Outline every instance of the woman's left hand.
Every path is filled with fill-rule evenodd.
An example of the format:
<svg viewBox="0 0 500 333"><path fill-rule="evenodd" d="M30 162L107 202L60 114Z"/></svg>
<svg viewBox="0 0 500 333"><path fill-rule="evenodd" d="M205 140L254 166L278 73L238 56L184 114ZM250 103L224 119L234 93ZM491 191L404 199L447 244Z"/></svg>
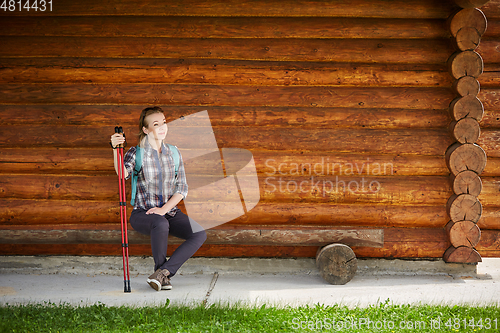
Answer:
<svg viewBox="0 0 500 333"><path fill-rule="evenodd" d="M150 209L146 212L147 215L151 214L155 214L163 216L168 212L163 208L161 207L155 207Z"/></svg>

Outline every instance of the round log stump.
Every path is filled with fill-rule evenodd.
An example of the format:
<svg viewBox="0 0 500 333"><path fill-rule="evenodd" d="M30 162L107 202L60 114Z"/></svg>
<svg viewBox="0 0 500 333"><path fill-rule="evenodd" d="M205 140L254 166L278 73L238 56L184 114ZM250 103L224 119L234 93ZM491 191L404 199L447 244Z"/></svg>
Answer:
<svg viewBox="0 0 500 333"><path fill-rule="evenodd" d="M447 211L448 215L453 222L457 222L465 220L471 221L477 223L480 218L482 214L482 206L479 200L475 196L468 194L462 194L460 195L452 195L448 201L447 206Z"/></svg>
<svg viewBox="0 0 500 333"><path fill-rule="evenodd" d="M471 143L475 143L479 138L481 132L479 123L475 119L471 118L465 118L455 121L450 124L450 132L453 138L457 141L462 144Z"/></svg>
<svg viewBox="0 0 500 333"><path fill-rule="evenodd" d="M466 76L454 81L453 86L454 91L461 96L465 96L469 95L476 96L478 95L480 90L480 86L479 81L475 78L471 76Z"/></svg>
<svg viewBox="0 0 500 333"><path fill-rule="evenodd" d="M464 76L472 76L476 78L478 77L483 73L484 65L482 58L477 52L473 51L465 51L461 52L458 52L452 55L448 60L448 69L453 78L458 79Z"/></svg>
<svg viewBox="0 0 500 333"><path fill-rule="evenodd" d="M446 163L449 169L453 175L457 175L463 171L470 170L476 172L478 175L482 173L486 165L487 158L484 150L479 146L475 144L465 144L455 143L450 146L446 152L445 157Z"/></svg>
<svg viewBox="0 0 500 333"><path fill-rule="evenodd" d="M463 263L476 264L482 261L480 254L473 248L463 246L456 248L452 246L446 250L443 256L443 260L448 263Z"/></svg>
<svg viewBox="0 0 500 333"><path fill-rule="evenodd" d="M318 267L321 275L328 283L336 285L344 285L352 279L357 270L357 259L353 251L349 246L342 244L330 244L320 249L317 254L316 261Z"/></svg>
<svg viewBox="0 0 500 333"><path fill-rule="evenodd" d="M460 30L464 28L472 28L476 30L481 37L484 34L487 28L487 21L486 17L482 11L476 8L471 8L467 9L463 9L453 14L449 22L449 29L453 37L457 37Z"/></svg>
<svg viewBox="0 0 500 333"><path fill-rule="evenodd" d="M449 108L450 114L455 121L468 117L481 121L484 113L484 107L481 101L477 97L476 95L468 95L461 97L455 98L450 104Z"/></svg>
<svg viewBox="0 0 500 333"><path fill-rule="evenodd" d="M473 171L468 170L461 172L457 175L452 177L452 188L455 194L459 195L462 194L469 194L477 197L481 193L482 187L482 182L478 174Z"/></svg>
<svg viewBox="0 0 500 333"><path fill-rule="evenodd" d="M474 247L478 244L480 240L481 232L479 228L476 224L471 221L462 221L456 222L450 221L446 226L446 230L452 245L457 248L461 246Z"/></svg>

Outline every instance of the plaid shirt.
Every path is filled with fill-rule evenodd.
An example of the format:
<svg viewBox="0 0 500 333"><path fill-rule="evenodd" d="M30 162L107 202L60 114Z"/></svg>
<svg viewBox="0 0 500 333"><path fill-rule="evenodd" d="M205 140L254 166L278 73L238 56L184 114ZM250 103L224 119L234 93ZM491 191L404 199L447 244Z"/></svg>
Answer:
<svg viewBox="0 0 500 333"><path fill-rule="evenodd" d="M137 182L137 189L134 209L141 208L147 210L156 207L161 207L176 193L180 193L185 199L188 192L188 187L182 158L179 151L179 164L177 178L175 175L175 167L174 162L170 148L166 145L162 143L161 153L160 154L150 146L148 140L144 140L145 142L143 151L144 151L141 170L139 172ZM133 174L135 166L135 160L137 148L134 146L129 149L124 157L124 164L129 176ZM166 214L174 216L179 208L175 207Z"/></svg>

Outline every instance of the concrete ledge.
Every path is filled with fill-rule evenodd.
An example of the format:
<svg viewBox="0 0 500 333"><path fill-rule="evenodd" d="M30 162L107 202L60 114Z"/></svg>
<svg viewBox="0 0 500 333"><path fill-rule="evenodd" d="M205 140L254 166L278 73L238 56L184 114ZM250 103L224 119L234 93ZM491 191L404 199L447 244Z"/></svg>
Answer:
<svg viewBox="0 0 500 333"><path fill-rule="evenodd" d="M123 275L122 256L0 256L0 274L67 274L90 275ZM195 257L188 260L179 271L179 275L210 274L214 273L242 275L259 274L320 275L316 266L315 259L305 258L290 259L270 258L205 258ZM459 264L447 264L442 259L435 260L367 259L358 259L358 269L356 275L368 276L399 275L444 275L477 277L477 265ZM152 257L131 256L129 260L130 274L134 276L141 275L148 275L152 273L154 264Z"/></svg>

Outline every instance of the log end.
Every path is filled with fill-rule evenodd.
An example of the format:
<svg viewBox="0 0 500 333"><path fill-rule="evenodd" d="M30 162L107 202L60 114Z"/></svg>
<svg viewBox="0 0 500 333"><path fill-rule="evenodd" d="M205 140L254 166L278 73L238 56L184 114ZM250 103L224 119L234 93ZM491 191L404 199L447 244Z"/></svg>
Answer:
<svg viewBox="0 0 500 333"><path fill-rule="evenodd" d="M446 250L443 256L443 260L448 263L457 263L476 264L482 261L480 254L474 249L469 247L462 246L457 248L452 246Z"/></svg>
<svg viewBox="0 0 500 333"><path fill-rule="evenodd" d="M357 270L357 259L353 251L349 246L342 244L330 244L320 249L317 254L316 258L316 262L322 277L329 283L335 285L343 285L350 281L354 276Z"/></svg>

